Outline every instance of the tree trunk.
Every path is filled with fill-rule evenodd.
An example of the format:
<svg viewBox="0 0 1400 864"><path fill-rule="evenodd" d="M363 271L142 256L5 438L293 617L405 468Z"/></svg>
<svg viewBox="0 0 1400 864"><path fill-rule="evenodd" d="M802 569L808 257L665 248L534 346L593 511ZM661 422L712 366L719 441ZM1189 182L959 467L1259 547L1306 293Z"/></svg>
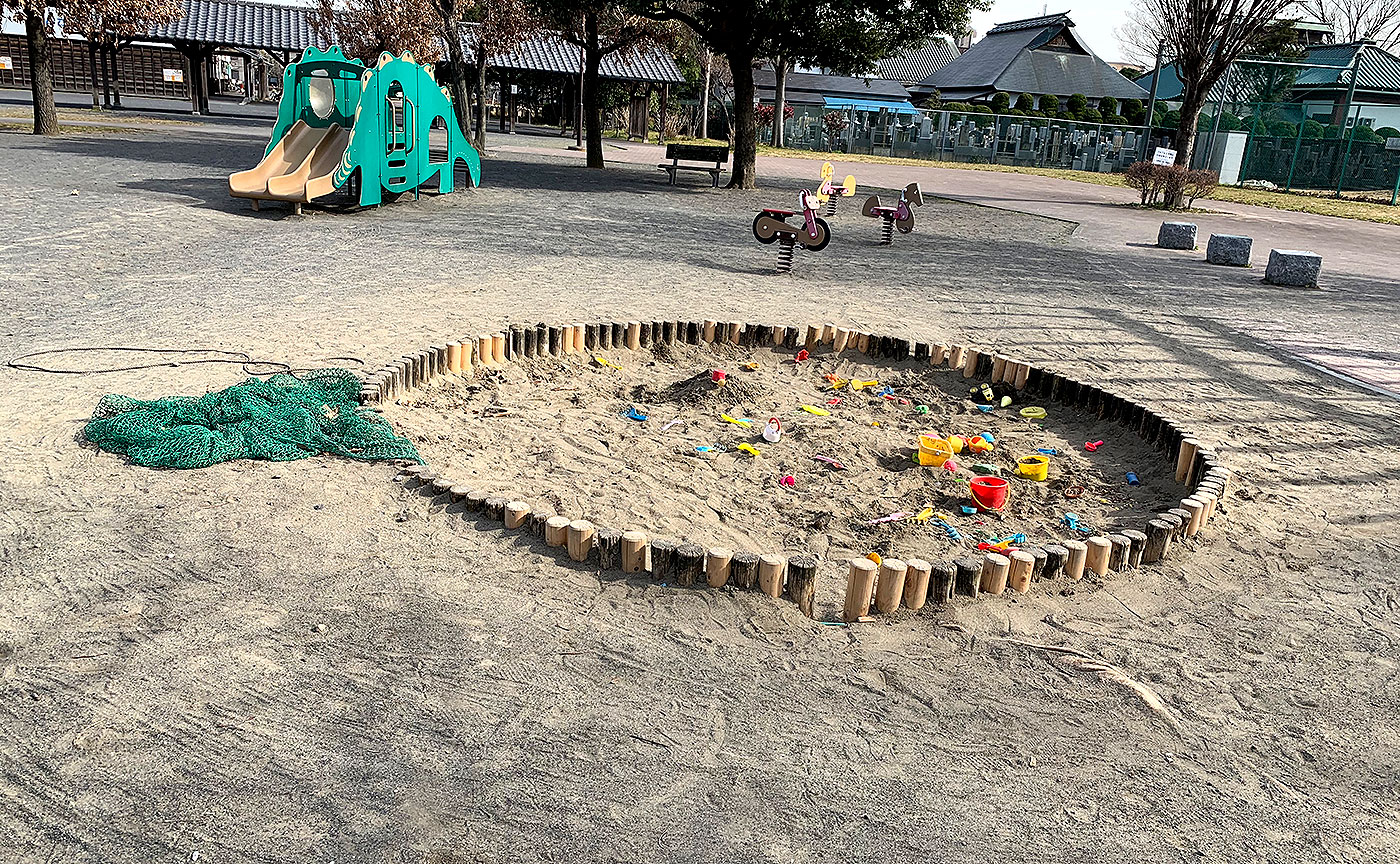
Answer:
<svg viewBox="0 0 1400 864"><path fill-rule="evenodd" d="M699 138L704 139L708 138L708 124L709 104L712 70L713 54L707 50L706 55L702 90L700 100Z"/></svg>
<svg viewBox="0 0 1400 864"><path fill-rule="evenodd" d="M454 112L458 125L466 135L470 129L470 104L465 69L465 60L461 44L460 35L455 18L445 19L443 37L447 46L448 60L447 66L449 91L452 98Z"/></svg>
<svg viewBox="0 0 1400 864"><path fill-rule="evenodd" d="M34 135L55 136L59 134L57 113L54 97L50 63L51 51L45 27L44 6L25 5L26 38L31 77L31 89L34 119Z"/></svg>
<svg viewBox="0 0 1400 864"><path fill-rule="evenodd" d="M97 49L100 57L100 61L102 80L102 95L103 107L110 109L112 106L111 93L111 83L110 56L104 46Z"/></svg>
<svg viewBox="0 0 1400 864"><path fill-rule="evenodd" d="M774 108L775 108L771 141L773 147L781 149L784 145L784 124L783 107L785 103L785 96L787 61L783 56L779 55L774 62L775 79Z"/></svg>
<svg viewBox="0 0 1400 864"><path fill-rule="evenodd" d="M1189 169L1194 151L1200 112L1203 106L1205 96L1209 91L1209 87L1190 88L1189 83L1184 91L1179 123L1173 142L1177 152L1175 164ZM1169 192L1164 201L1165 208L1171 210L1179 209L1182 205L1180 191L1173 193Z"/></svg>
<svg viewBox="0 0 1400 864"><path fill-rule="evenodd" d="M112 104L114 108L121 109L119 67L118 69L119 48L115 45L109 48L111 61L112 97Z"/></svg>
<svg viewBox="0 0 1400 864"><path fill-rule="evenodd" d="M734 147L729 188L752 189L756 187L756 163L757 119L754 100L753 56L742 56L731 53L728 57L734 82L734 116L733 129Z"/></svg>
<svg viewBox="0 0 1400 864"><path fill-rule="evenodd" d="M97 47L93 42L89 41L88 45L92 106L94 110L101 110L101 105L99 86L99 80L97 68Z"/></svg>
<svg viewBox="0 0 1400 864"><path fill-rule="evenodd" d="M602 121L599 100L599 70L601 59L597 13L591 10L584 10L584 41L583 110L585 122L586 152L586 167L600 169L604 167L602 139Z"/></svg>
<svg viewBox="0 0 1400 864"><path fill-rule="evenodd" d="M476 149L481 152L485 152L486 142L487 106L485 97L487 82L487 56L484 46L478 44L475 57L476 65L476 72L474 84L475 90L475 106L476 116L475 129L469 133L469 137Z"/></svg>

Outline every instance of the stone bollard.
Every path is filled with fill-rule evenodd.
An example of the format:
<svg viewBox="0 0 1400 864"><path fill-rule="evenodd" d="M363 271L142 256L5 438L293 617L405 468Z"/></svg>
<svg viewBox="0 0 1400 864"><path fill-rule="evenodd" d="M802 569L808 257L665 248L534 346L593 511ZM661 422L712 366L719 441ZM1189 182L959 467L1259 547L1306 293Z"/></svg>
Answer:
<svg viewBox="0 0 1400 864"><path fill-rule="evenodd" d="M1183 250L1192 250L1196 248L1197 227L1194 223L1180 222L1163 222L1159 230L1157 245L1161 248Z"/></svg>
<svg viewBox="0 0 1400 864"><path fill-rule="evenodd" d="M1265 276L1265 283L1287 287L1316 288L1322 262L1321 256L1309 251L1272 249L1270 253Z"/></svg>
<svg viewBox="0 0 1400 864"><path fill-rule="evenodd" d="M1206 260L1211 264L1245 267L1250 266L1252 251L1252 238L1240 235L1211 234L1208 242Z"/></svg>

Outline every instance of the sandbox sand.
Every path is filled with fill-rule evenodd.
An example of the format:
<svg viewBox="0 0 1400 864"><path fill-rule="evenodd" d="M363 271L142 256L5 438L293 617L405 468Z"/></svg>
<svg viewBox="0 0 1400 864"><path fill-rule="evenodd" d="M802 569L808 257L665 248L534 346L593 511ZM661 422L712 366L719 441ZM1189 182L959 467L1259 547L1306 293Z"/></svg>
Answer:
<svg viewBox="0 0 1400 864"><path fill-rule="evenodd" d="M1056 405L1039 421L1020 416L1021 402L982 413L961 373L923 363L874 361L849 349L838 356L823 348L799 364L793 350L665 343L652 350L595 352L514 363L475 378L446 381L412 393L384 411L439 473L462 484L617 528L754 552L813 553L838 563L823 568L830 581L842 577L841 561L870 552L939 561L976 551L977 543L1020 533L1033 546L1087 535L1061 524L1066 512L1095 533L1139 526L1183 497L1166 458L1114 424ZM957 470L919 466L913 459L920 431L971 438L989 432L996 445L990 453L956 455ZM964 514L971 478L988 472L975 464L993 465L1012 487L1004 511ZM1048 481L1036 482L1016 476L1016 460L1052 448ZM930 506L962 535L954 540L936 520L875 522L896 513L917 514ZM777 417L784 432L776 444L763 439L762 426ZM880 381L879 386L833 388L837 380ZM818 593L835 602L840 586L830 585ZM725 421L723 415L753 420L748 428ZM737 449L744 442L761 451L759 457ZM710 380L716 369L726 372L725 385ZM1085 442L1105 441L1095 453L1084 450ZM813 458L819 455L838 461L841 470ZM1140 477L1141 485L1128 485L1128 470ZM634 406L645 422L625 416ZM891 398L876 394L888 384Z"/></svg>

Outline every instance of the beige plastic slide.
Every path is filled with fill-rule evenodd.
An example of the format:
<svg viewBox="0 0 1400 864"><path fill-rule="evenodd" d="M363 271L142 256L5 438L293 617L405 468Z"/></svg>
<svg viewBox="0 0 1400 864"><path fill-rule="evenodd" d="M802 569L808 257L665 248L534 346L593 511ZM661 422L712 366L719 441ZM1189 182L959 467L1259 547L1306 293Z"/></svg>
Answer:
<svg viewBox="0 0 1400 864"><path fill-rule="evenodd" d="M349 142L350 134L344 127L334 124L323 129L311 127L299 119L265 158L253 169L233 174L229 179L230 196L253 199L255 208L259 200L277 200L302 203L333 191L333 175Z"/></svg>

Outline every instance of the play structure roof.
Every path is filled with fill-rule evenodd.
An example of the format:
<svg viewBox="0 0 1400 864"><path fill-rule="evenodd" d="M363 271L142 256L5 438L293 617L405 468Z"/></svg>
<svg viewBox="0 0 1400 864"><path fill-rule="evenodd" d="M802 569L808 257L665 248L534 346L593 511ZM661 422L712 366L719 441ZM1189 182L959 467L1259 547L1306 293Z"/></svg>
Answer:
<svg viewBox="0 0 1400 864"><path fill-rule="evenodd" d="M150 29L146 35L153 40L176 42L196 42L231 47L290 51L301 51L309 45L317 44L310 23L311 9L307 7L236 0L182 0L184 16L170 24Z"/></svg>
<svg viewBox="0 0 1400 864"><path fill-rule="evenodd" d="M1400 59L1369 41L1340 44L1319 44L1305 47L1305 56L1297 62L1320 65L1310 68L1280 66L1275 68L1296 73L1293 87L1305 96L1320 96L1343 98L1351 83L1353 62L1357 70L1357 93L1384 94L1400 98ZM1182 87L1175 64L1165 64L1161 70L1157 87L1158 100L1175 100L1181 97ZM1224 79L1211 90L1209 100L1220 99ZM1136 81L1145 88L1151 88L1152 73L1148 72ZM1254 64L1237 64L1246 67Z"/></svg>
<svg viewBox="0 0 1400 864"><path fill-rule="evenodd" d="M498 69L523 72L548 73L579 76L582 64L581 48L569 43L558 33L545 32L526 37L516 48L493 55L489 64ZM604 56L600 64L600 76L607 79L665 84L679 84L685 81L672 55L652 45L643 45ZM469 58L473 56L475 48L473 25L462 25L463 48Z"/></svg>
<svg viewBox="0 0 1400 864"><path fill-rule="evenodd" d="M946 100L984 98L997 92L1065 96L1078 93L1094 99L1110 96L1117 98L1146 98L1146 92L1090 51L1078 35L1068 15L1063 13L1004 23L989 30L985 37L963 53L910 88L912 92L926 95L938 90Z"/></svg>
<svg viewBox="0 0 1400 864"><path fill-rule="evenodd" d="M909 92L899 81L804 73L790 72L786 75L785 90L785 103L794 106L826 107L830 98L848 104L853 100L908 104ZM771 68L761 68L754 71L754 79L759 100L770 102L774 101L775 75Z"/></svg>
<svg viewBox="0 0 1400 864"><path fill-rule="evenodd" d="M899 54L880 60L873 75L880 79L896 81L907 86L918 82L959 57L959 50L951 40L943 36L935 36L921 44Z"/></svg>

